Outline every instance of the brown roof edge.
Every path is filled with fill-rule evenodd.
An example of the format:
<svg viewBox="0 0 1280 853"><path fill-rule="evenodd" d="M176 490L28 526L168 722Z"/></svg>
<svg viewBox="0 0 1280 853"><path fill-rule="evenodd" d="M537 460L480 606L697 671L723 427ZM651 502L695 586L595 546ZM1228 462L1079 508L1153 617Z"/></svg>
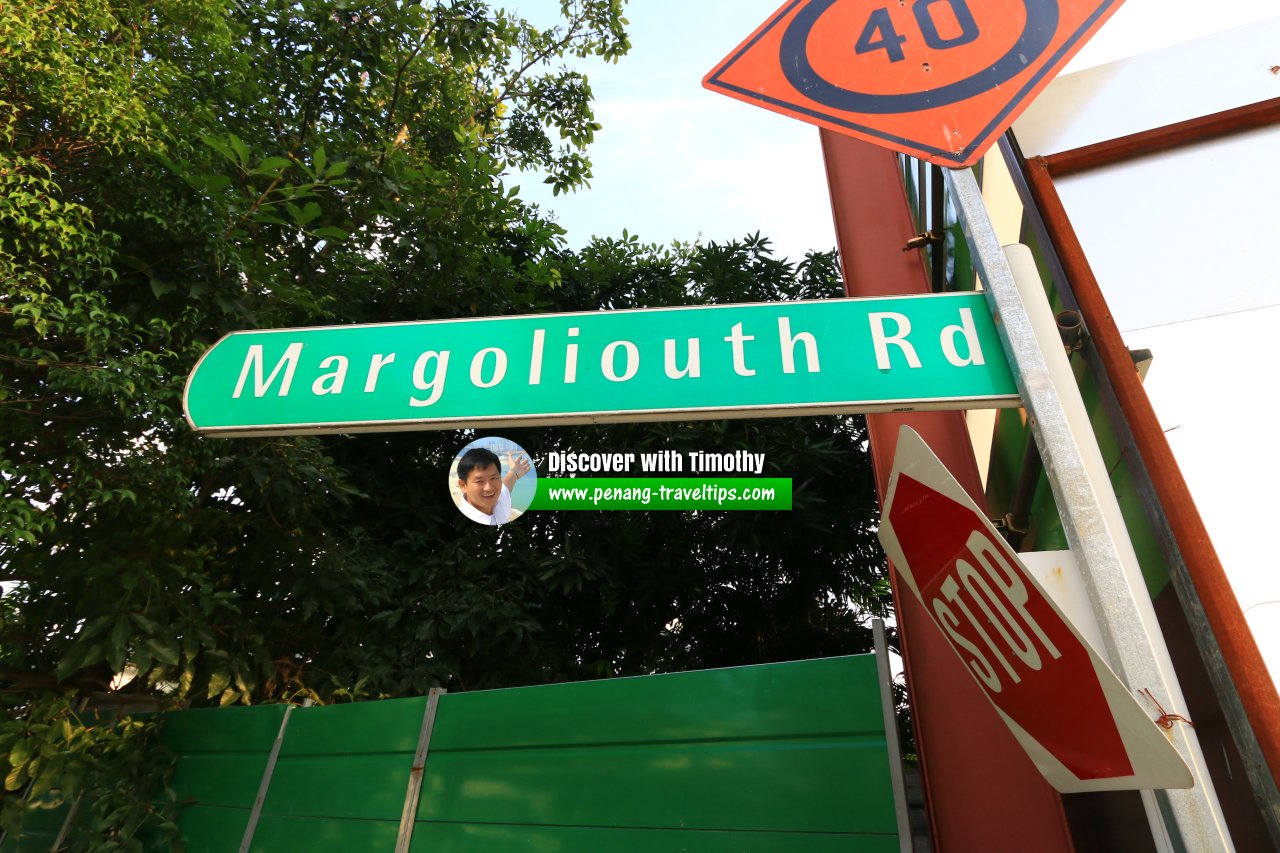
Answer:
<svg viewBox="0 0 1280 853"><path fill-rule="evenodd" d="M1137 157L1161 152L1223 136L1280 123L1280 97L1268 100L1066 151L1037 158L1052 177L1062 177L1090 169L1099 168Z"/></svg>

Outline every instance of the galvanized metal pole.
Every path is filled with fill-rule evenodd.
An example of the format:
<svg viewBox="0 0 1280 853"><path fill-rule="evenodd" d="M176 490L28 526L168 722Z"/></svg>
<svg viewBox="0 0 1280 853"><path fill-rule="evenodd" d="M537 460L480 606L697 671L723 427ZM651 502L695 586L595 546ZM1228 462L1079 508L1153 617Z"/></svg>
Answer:
<svg viewBox="0 0 1280 853"><path fill-rule="evenodd" d="M72 804L50 849L52 853L58 853L62 851L72 828L75 824L80 809L84 799L84 794L82 791Z"/></svg>
<svg viewBox="0 0 1280 853"><path fill-rule="evenodd" d="M891 672L885 625L883 619L873 618L872 623L874 648L881 698L881 707L886 733L886 743L889 755L889 767L900 843L899 847L900 853L913 853L915 848L906 793L904 773L894 700L892 694L893 676Z"/></svg>
<svg viewBox="0 0 1280 853"><path fill-rule="evenodd" d="M1134 551L1120 517L1119 508L1075 381L1055 381L1052 360L1067 360L1055 332L1053 341L1040 340L1032 314L1053 318L1037 275L1034 285L1021 289L996 236L974 175L970 170L947 170L948 183L1026 409L1032 433L1039 448L1069 544L1081 567L1106 645L1100 651L1141 703L1159 716L1152 699L1169 714L1186 716L1186 707ZM1194 730L1174 721L1167 734L1191 770L1196 783L1191 789L1143 792L1156 845L1179 851L1234 851Z"/></svg>
<svg viewBox="0 0 1280 853"><path fill-rule="evenodd" d="M291 715L296 707L290 704L284 710L277 734L267 759L256 796L244 831L238 853L249 853L275 769ZM311 704L309 699L306 704Z"/></svg>
<svg viewBox="0 0 1280 853"><path fill-rule="evenodd" d="M428 694L416 749L410 772L395 849L395 853L408 853L412 840L427 758L441 696L447 692L444 688L430 688Z"/></svg>

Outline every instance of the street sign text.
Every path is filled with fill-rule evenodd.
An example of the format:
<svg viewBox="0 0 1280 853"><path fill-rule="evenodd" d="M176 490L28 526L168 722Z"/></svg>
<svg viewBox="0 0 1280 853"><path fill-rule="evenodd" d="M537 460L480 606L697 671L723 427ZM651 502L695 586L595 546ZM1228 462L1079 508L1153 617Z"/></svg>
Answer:
<svg viewBox="0 0 1280 853"><path fill-rule="evenodd" d="M1016 406L1016 394L986 303L978 293L859 300L847 299L434 321L429 322L232 333L217 343L194 368L186 392L187 417L196 430L211 434L277 434L466 427L498 422L532 424L682 419L779 414Z"/></svg>

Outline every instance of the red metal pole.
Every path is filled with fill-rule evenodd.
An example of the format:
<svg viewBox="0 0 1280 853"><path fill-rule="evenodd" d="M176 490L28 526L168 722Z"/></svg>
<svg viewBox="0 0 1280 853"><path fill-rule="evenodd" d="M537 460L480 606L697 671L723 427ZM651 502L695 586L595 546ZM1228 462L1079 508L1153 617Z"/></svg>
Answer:
<svg viewBox="0 0 1280 853"><path fill-rule="evenodd" d="M1008 731L948 643L912 594L899 595L896 572L892 581L934 843L939 851L998 853L1055 853L1074 850L1060 796L1047 784ZM929 282L918 253L901 251L915 231L895 153L823 129L821 137L846 287L849 296L874 296L929 292ZM963 415L957 412L868 415L877 486L882 500L901 424L915 428L980 506L986 503Z"/></svg>

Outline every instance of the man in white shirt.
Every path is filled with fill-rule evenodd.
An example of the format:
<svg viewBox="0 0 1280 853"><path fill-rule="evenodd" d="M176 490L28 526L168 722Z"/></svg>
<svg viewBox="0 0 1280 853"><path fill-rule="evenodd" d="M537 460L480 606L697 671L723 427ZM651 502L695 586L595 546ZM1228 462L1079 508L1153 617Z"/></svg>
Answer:
<svg viewBox="0 0 1280 853"><path fill-rule="evenodd" d="M532 466L525 456L516 459L508 452L508 472L505 476L501 474L501 461L495 453L483 447L475 447L463 454L457 465L458 487L464 499L458 508L470 519L484 525L501 525L511 520L511 490L518 479L530 471Z"/></svg>

